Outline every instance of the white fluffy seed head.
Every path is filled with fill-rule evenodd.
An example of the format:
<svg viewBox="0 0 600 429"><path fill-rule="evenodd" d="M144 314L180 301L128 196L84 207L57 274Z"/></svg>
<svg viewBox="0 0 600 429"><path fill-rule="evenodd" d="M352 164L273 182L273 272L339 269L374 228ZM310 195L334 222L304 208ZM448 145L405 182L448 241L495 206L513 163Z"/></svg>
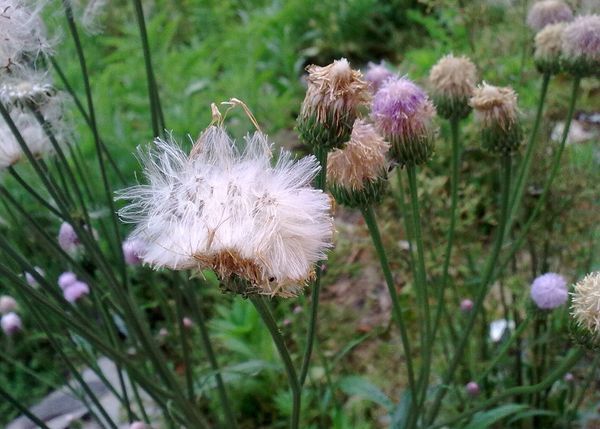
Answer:
<svg viewBox="0 0 600 429"><path fill-rule="evenodd" d="M587 275L575 285L572 294L571 313L578 325L592 333L595 337L600 337L600 272L594 272Z"/></svg>
<svg viewBox="0 0 600 429"><path fill-rule="evenodd" d="M290 153L282 151L275 165L271 165L270 145L265 135L257 132L247 137L244 150L239 150L222 126L211 126L202 135L188 156L171 137L167 140L156 139L154 147L138 150L148 184L136 186L122 191L119 198L131 201L119 213L122 219L137 225L130 238L141 240L147 244L139 256L144 262L154 266L175 269L214 269L224 282L240 278L251 284L253 293L287 296L296 295L312 275L314 263L325 258L325 251L331 244L333 227L329 199L323 192L312 188L311 183L320 167L312 155L293 162Z"/></svg>
<svg viewBox="0 0 600 429"><path fill-rule="evenodd" d="M25 69L9 75L3 76L0 85L0 101L4 104L24 106L28 105L41 106L49 102L52 97L56 97L57 93L52 84L51 79L47 72L42 72L29 69Z"/></svg>
<svg viewBox="0 0 600 429"><path fill-rule="evenodd" d="M41 11L47 1L43 0L34 1L22 0L0 0L0 75L23 67L40 55L51 53L52 44L46 37L44 25L40 17Z"/></svg>

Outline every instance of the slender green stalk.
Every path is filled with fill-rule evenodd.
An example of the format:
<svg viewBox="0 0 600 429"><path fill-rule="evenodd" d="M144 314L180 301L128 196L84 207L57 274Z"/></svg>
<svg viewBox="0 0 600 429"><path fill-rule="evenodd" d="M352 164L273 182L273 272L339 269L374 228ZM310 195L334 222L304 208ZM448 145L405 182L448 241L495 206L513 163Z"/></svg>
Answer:
<svg viewBox="0 0 600 429"><path fill-rule="evenodd" d="M288 380L292 394L293 405L291 418L290 429L298 429L300 416L301 404L301 386L297 377L295 369L286 345L267 303L264 297L254 296L250 298L270 333L284 365L288 378Z"/></svg>
<svg viewBox="0 0 600 429"><path fill-rule="evenodd" d="M554 156L549 175L544 185L543 190L531 214L519 232L519 237L513 243L504 260L499 264L492 281L499 276L510 263L512 258L521 247L525 241L529 231L533 223L544 206L548 197L550 189L560 166L560 161L563 154L575 109L576 100L578 95L580 84L580 78L576 77L573 82L571 96L569 104L568 112L560 144Z"/></svg>
<svg viewBox="0 0 600 429"><path fill-rule="evenodd" d="M407 172L411 205L412 219L411 227L417 253L417 263L416 294L419 305L421 309L421 345L422 361L417 390L420 396L416 397L417 413L417 417L425 400L429 379L431 354L432 350L431 337L432 333L430 312L429 307L429 296L426 275L424 246L422 236L416 172L416 166L407 166Z"/></svg>
<svg viewBox="0 0 600 429"><path fill-rule="evenodd" d="M516 342L527 327L531 317L528 315L521 323L508 340L505 341L498 350L494 352L494 358L488 365L488 366L478 378L477 383L480 384L482 383L496 366L505 356L512 344Z"/></svg>
<svg viewBox="0 0 600 429"><path fill-rule="evenodd" d="M502 160L502 185L500 211L499 222L494 245L486 266L475 302L455 353L444 376L440 387L436 395L429 415L428 422L430 425L434 422L448 387L452 381L456 370L461 360L478 315L483 306L483 303L488 291L488 285L492 278L493 273L503 242L509 201L511 170L511 159L509 154L504 154Z"/></svg>
<svg viewBox="0 0 600 429"><path fill-rule="evenodd" d="M153 133L155 137L161 135L161 128L164 127L164 121L161 125L162 116L162 112L160 108L160 102L154 74L149 45L147 32L142 4L141 0L133 0L134 7L138 24L144 57L144 62L146 71L148 91L150 104Z"/></svg>
<svg viewBox="0 0 600 429"><path fill-rule="evenodd" d="M314 344L316 340L317 327L322 273L322 261L319 261L316 266L315 281L312 286L311 297L310 317L302 363L299 376L299 380L300 386L303 386L307 377ZM317 149L317 158L321 167L316 180L316 184L318 188L324 191L326 187L327 165L327 159L328 153L326 149L321 147Z"/></svg>
<svg viewBox="0 0 600 429"><path fill-rule="evenodd" d="M179 285L175 285L174 289L177 324L179 332L179 338L181 343L184 365L186 383L188 399L193 403L195 398L194 389L193 376L192 372L193 368L193 361L192 363L189 344L183 319L184 319L183 300L182 292L179 287Z"/></svg>
<svg viewBox="0 0 600 429"><path fill-rule="evenodd" d="M211 342L206 320L198 301L197 295L193 289L191 282L187 278L186 283L187 298L190 305L195 321L199 328L201 337L202 344L212 370L215 372L215 377L219 398L224 411L227 427L233 429L237 429L237 424L231 406L217 359Z"/></svg>
<svg viewBox="0 0 600 429"><path fill-rule="evenodd" d="M571 350L559 366L554 369L544 380L536 384L524 386L520 386L508 389L493 397L477 405L465 412L444 422L432 426L428 429L436 429L446 427L458 427L454 424L471 416L477 412L484 410L496 404L500 401L513 396L520 395L529 395L547 388L560 378L579 361L584 354L582 348L576 348L575 350Z"/></svg>
<svg viewBox="0 0 600 429"><path fill-rule="evenodd" d="M513 222L520 207L524 190L532 161L532 156L537 138L538 132L543 114L544 106L551 75L547 72L543 76L541 91L535 119L534 123L524 156L520 165L510 203L510 212L507 220L506 233L510 230Z"/></svg>
<svg viewBox="0 0 600 429"><path fill-rule="evenodd" d="M15 169L12 166L7 168L11 175L27 193L29 193L34 199L58 218L63 219L62 214L55 208L42 196L35 190L17 173Z"/></svg>
<svg viewBox="0 0 600 429"><path fill-rule="evenodd" d="M38 428L43 429L49 429L49 427L34 414L30 411L24 406L8 392L4 390L1 384L0 387L0 397L4 398L4 399L22 413L29 419L36 424Z"/></svg>
<svg viewBox="0 0 600 429"><path fill-rule="evenodd" d="M401 308L398 295L386 252L382 242L379 229L374 212L372 207L364 207L361 210L371 236L376 252L378 256L392 303L393 317L397 324L399 329L405 355L409 387L413 398L417 398L417 394L412 357L408 332Z"/></svg>

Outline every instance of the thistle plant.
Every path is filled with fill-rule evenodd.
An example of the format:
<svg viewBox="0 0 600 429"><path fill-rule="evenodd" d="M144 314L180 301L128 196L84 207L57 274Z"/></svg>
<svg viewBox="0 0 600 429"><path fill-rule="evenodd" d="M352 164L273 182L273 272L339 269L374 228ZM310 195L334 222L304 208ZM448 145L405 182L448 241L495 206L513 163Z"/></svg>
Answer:
<svg viewBox="0 0 600 429"><path fill-rule="evenodd" d="M473 427L514 407L513 420L528 420L523 427L543 427L552 419L567 428L577 417L589 386L579 380L593 380L599 359L585 353L599 350L600 309L599 275L587 266L569 267L563 259L525 257L524 243L536 240L529 231L543 212L559 171L582 80L597 76L600 43L598 15L576 16L564 2L552 0L534 2L527 19L535 34L533 60L542 82L532 125L516 90L496 76L494 86L485 80L490 72L463 55L444 54L426 76L399 76L385 62L369 64L364 76L345 59L306 67L306 94L297 107L296 132L310 153L302 157L277 147L260 126L268 112L253 115L245 103L232 97L224 114L212 103L212 123L200 123L195 138L182 144L163 113L161 77L156 71L142 1L132 0L147 91L147 134L136 150L143 174L122 171L95 97L101 89L91 72L80 27L99 34L93 18L103 11L105 2L42 1L0 0L0 254L1 360L33 377L36 382L51 384L19 357L20 349L38 344L70 378L64 389L81 402L98 426L142 428L282 427L289 416L289 428L353 426L343 401L347 395L372 396L387 411L391 428ZM391 329L374 330L330 353L336 330L319 306L325 263L332 264L334 274L352 275L336 257L335 216L355 210L362 215L390 299ZM572 83L564 129L536 200L523 206L551 79ZM387 370L393 398L356 374L343 378L342 357L373 337L386 343L402 374ZM1 382L0 397L40 429L51 424ZM232 137L232 107L241 107L254 128L242 140ZM476 209L469 207L467 174L479 174L487 170ZM110 411L83 371L91 372L119 404L119 417ZM42 20L58 7L65 18L64 38L55 38ZM76 62L63 70L63 58L53 56L67 42ZM406 259L392 245L400 228L408 240ZM429 200L432 173L442 178L438 201ZM110 380L97 362L108 358L117 375ZM488 341L489 321L495 319L502 332ZM444 222L429 216L434 204L443 211ZM406 279L399 267L405 264L413 277ZM476 221L460 214L477 209ZM487 64L475 50L476 63ZM239 352L244 362L231 358Z"/></svg>

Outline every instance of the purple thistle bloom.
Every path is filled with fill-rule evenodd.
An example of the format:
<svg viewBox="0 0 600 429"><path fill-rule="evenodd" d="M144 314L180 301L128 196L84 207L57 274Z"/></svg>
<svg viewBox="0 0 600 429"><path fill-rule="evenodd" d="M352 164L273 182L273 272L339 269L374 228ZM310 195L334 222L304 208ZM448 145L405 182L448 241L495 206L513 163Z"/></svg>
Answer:
<svg viewBox="0 0 600 429"><path fill-rule="evenodd" d="M72 285L77 282L77 278L75 274L72 272L64 272L59 276L58 280L58 284L59 286L63 291L68 287Z"/></svg>
<svg viewBox="0 0 600 429"><path fill-rule="evenodd" d="M538 308L548 310L553 309L562 305L567 301L568 297L567 282L561 275L554 273L546 273L536 278L531 285L531 297L537 306Z"/></svg>
<svg viewBox="0 0 600 429"><path fill-rule="evenodd" d="M1 318L0 323L1 328L7 336L11 336L22 330L22 323L20 318L15 312L11 312L6 314Z"/></svg>
<svg viewBox="0 0 600 429"><path fill-rule="evenodd" d="M470 382L466 384L465 389L467 393L470 397L474 397L478 396L480 392L480 388L478 384L474 381L470 381Z"/></svg>
<svg viewBox="0 0 600 429"><path fill-rule="evenodd" d="M74 303L83 297L89 294L89 288L87 284L81 281L77 281L70 285L65 289L63 291L63 295L65 300L70 303Z"/></svg>
<svg viewBox="0 0 600 429"><path fill-rule="evenodd" d="M421 88L405 77L400 77L387 80L374 96L372 107L372 118L385 137L390 138L394 137L411 138L418 132L422 132L433 115L434 111L425 92Z"/></svg>
<svg viewBox="0 0 600 429"><path fill-rule="evenodd" d="M17 304L16 300L12 297L7 295L2 295L4 296L0 296L0 314L7 314L13 312L17 309Z"/></svg>
<svg viewBox="0 0 600 429"><path fill-rule="evenodd" d="M463 313L467 313L471 311L474 305L473 301L470 299L463 299L460 304L460 308Z"/></svg>
<svg viewBox="0 0 600 429"><path fill-rule="evenodd" d="M60 227L58 238L59 245L65 252L70 253L76 251L79 245L80 245L80 241L72 225L66 222L63 222Z"/></svg>
<svg viewBox="0 0 600 429"><path fill-rule="evenodd" d="M368 64L368 69L364 76L365 80L369 83L373 92L376 92L387 80L396 76L396 75L385 66L383 62L377 64L370 62Z"/></svg>
<svg viewBox="0 0 600 429"><path fill-rule="evenodd" d="M124 257L125 262L130 265L138 265L142 263L141 255L144 250L145 246L144 242L138 239L129 239L124 242L122 246Z"/></svg>

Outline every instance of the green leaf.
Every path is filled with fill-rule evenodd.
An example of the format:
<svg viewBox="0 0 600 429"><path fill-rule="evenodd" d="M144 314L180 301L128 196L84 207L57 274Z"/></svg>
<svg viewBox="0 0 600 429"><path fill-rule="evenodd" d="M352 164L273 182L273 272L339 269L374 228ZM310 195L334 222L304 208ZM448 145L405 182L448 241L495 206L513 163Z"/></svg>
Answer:
<svg viewBox="0 0 600 429"><path fill-rule="evenodd" d="M412 396L410 390L405 390L405 391L399 403L394 410L392 416L391 429L398 429L406 427L407 420L411 405L412 401Z"/></svg>
<svg viewBox="0 0 600 429"><path fill-rule="evenodd" d="M394 410L394 405L390 398L374 384L364 378L356 376L349 376L344 378L339 382L339 386L342 391L348 395L354 395L374 402L384 407L390 413Z"/></svg>
<svg viewBox="0 0 600 429"><path fill-rule="evenodd" d="M493 424L509 416L524 410L530 406L521 404L506 404L488 411L480 412L476 413L470 423L462 429L484 429L488 428Z"/></svg>

